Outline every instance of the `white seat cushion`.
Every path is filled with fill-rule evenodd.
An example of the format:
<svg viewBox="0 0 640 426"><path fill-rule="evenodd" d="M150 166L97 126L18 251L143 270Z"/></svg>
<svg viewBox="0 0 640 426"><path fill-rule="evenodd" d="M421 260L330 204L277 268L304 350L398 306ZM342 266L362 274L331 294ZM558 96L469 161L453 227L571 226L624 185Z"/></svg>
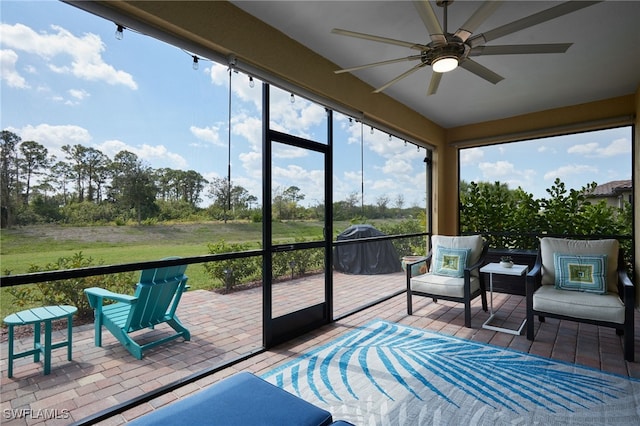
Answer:
<svg viewBox="0 0 640 426"><path fill-rule="evenodd" d="M411 278L410 283L411 290L415 291L444 296L463 298L464 296L464 278L456 278L428 273ZM479 289L479 278L472 275L470 282L471 293Z"/></svg>
<svg viewBox="0 0 640 426"><path fill-rule="evenodd" d="M533 294L533 309L537 311L567 316L577 318L611 322L620 324L624 323L625 312L624 305L616 293L611 293L604 295L573 291L560 290L551 285L543 285Z"/></svg>

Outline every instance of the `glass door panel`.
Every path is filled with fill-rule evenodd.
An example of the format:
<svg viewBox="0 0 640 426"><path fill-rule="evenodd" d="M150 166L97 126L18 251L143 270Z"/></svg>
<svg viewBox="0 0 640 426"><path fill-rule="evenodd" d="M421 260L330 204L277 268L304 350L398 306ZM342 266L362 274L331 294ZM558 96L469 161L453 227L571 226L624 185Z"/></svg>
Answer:
<svg viewBox="0 0 640 426"><path fill-rule="evenodd" d="M272 314L274 318L286 315L305 308L325 303L325 261L323 248L312 248L282 252L277 252L272 255L273 262L273 284L272 288L273 306Z"/></svg>
<svg viewBox="0 0 640 426"><path fill-rule="evenodd" d="M272 228L272 241L273 245L294 242L324 241L324 205L324 182L325 178L323 153L281 143L272 142Z"/></svg>

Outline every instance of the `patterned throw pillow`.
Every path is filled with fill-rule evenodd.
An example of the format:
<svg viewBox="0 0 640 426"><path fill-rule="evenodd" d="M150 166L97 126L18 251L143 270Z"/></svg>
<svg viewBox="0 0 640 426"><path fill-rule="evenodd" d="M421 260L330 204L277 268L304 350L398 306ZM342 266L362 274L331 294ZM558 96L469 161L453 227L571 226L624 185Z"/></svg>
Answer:
<svg viewBox="0 0 640 426"><path fill-rule="evenodd" d="M462 248L446 248L441 246L437 246L435 252L435 260L434 273L438 275L442 275L451 277L460 278L464 276L464 270L467 265L467 261L470 255L471 249L469 248L464 249Z"/></svg>
<svg viewBox="0 0 640 426"><path fill-rule="evenodd" d="M592 255L573 255L554 253L555 288L560 289L587 292L598 294L606 294L607 290L606 280L607 270L607 255L602 255L598 256Z"/></svg>

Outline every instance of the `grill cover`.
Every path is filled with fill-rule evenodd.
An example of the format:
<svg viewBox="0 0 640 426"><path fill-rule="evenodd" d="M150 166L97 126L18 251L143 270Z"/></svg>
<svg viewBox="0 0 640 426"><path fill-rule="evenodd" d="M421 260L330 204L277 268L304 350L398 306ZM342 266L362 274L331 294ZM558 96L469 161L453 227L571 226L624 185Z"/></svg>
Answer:
<svg viewBox="0 0 640 426"><path fill-rule="evenodd" d="M372 241L368 242L338 246L334 250L334 269L338 271L350 274L356 274L367 275L392 273L401 271L401 263L398 255L391 241ZM352 225L337 236L337 241L359 239L387 235L369 225L361 224L359 225Z"/></svg>

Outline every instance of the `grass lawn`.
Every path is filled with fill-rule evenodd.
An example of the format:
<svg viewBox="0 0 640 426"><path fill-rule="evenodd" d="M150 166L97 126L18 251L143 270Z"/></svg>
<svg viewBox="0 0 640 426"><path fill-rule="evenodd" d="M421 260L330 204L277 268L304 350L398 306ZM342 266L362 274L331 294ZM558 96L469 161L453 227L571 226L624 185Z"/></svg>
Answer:
<svg viewBox="0 0 640 426"><path fill-rule="evenodd" d="M70 227L51 225L35 226L0 230L0 270L2 275L27 273L32 265L41 267L62 257L68 257L80 252L86 257L91 257L96 265L101 264L110 265L152 260L170 256L188 257L209 254L207 244L223 240L228 243L241 243L250 244L252 248L258 248L262 240L262 223L232 223L212 222L139 226L104 226ZM321 239L323 228L320 222L274 223L274 240L279 243L293 242L297 239ZM208 276L202 263L188 266L189 285L193 289L211 289L213 285L212 278ZM6 288L0 290L0 319L11 313L25 308L18 307ZM349 226L348 222L334 223L334 236Z"/></svg>

